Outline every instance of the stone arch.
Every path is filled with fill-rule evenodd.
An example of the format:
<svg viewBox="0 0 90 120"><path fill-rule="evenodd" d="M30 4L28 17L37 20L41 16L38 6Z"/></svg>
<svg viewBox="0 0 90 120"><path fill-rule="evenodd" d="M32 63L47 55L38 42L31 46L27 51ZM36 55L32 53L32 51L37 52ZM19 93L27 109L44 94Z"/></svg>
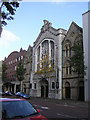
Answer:
<svg viewBox="0 0 90 120"><path fill-rule="evenodd" d="M43 79L39 81L40 90L41 96L42 97L46 98L47 96L48 98L48 82L45 78L41 78Z"/></svg>

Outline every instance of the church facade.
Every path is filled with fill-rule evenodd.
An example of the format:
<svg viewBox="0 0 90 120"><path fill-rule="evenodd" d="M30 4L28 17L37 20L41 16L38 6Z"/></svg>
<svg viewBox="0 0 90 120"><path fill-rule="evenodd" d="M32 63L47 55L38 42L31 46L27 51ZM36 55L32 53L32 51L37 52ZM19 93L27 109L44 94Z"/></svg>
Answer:
<svg viewBox="0 0 90 120"><path fill-rule="evenodd" d="M31 77L32 75L31 83L29 84L32 84L32 89L30 91L31 96L44 97L59 99L62 99L62 40L63 40L65 36L67 31L63 29L57 29L53 28L50 22L46 20L44 20L44 25L42 27L39 35L34 43L33 48L33 53L32 68L32 72L33 70ZM52 71L48 77L45 77L44 74L37 74L38 68L39 63L42 58L48 54L49 58L52 62L54 67L54 71ZM47 70L46 71L47 73Z"/></svg>

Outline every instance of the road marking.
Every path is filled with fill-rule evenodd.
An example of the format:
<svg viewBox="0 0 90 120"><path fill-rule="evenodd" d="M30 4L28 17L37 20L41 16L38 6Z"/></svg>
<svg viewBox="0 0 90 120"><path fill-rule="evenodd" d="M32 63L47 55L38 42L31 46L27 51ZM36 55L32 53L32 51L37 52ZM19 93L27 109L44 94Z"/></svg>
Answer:
<svg viewBox="0 0 90 120"><path fill-rule="evenodd" d="M48 110L48 107L41 106L42 109L44 109Z"/></svg>
<svg viewBox="0 0 90 120"><path fill-rule="evenodd" d="M66 105L60 104L56 104L56 106L61 106L68 107L75 108L75 106L73 106L65 104Z"/></svg>
<svg viewBox="0 0 90 120"><path fill-rule="evenodd" d="M56 114L58 115L69 118L77 118L69 115L66 115L58 113Z"/></svg>
<svg viewBox="0 0 90 120"><path fill-rule="evenodd" d="M67 105L63 105L66 107L70 107L74 108L76 106Z"/></svg>
<svg viewBox="0 0 90 120"><path fill-rule="evenodd" d="M35 107L40 107L42 109L48 110L48 107L38 105L34 104Z"/></svg>

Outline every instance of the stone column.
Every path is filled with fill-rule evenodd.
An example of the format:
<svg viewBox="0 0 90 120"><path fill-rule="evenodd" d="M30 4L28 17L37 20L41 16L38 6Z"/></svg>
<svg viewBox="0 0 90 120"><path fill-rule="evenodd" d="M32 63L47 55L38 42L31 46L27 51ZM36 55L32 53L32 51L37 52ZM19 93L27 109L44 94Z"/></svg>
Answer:
<svg viewBox="0 0 90 120"><path fill-rule="evenodd" d="M35 73L37 70L37 48L35 51Z"/></svg>
<svg viewBox="0 0 90 120"><path fill-rule="evenodd" d="M14 86L14 93L16 93L16 83Z"/></svg>

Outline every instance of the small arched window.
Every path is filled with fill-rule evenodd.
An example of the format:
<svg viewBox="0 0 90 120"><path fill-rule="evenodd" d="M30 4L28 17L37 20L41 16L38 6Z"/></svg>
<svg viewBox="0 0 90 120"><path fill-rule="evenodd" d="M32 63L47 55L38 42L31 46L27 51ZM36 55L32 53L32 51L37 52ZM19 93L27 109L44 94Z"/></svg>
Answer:
<svg viewBox="0 0 90 120"><path fill-rule="evenodd" d="M68 57L68 47L66 45L66 57Z"/></svg>
<svg viewBox="0 0 90 120"><path fill-rule="evenodd" d="M52 82L52 89L55 89L55 82Z"/></svg>
<svg viewBox="0 0 90 120"><path fill-rule="evenodd" d="M66 67L66 75L68 75L68 64Z"/></svg>

